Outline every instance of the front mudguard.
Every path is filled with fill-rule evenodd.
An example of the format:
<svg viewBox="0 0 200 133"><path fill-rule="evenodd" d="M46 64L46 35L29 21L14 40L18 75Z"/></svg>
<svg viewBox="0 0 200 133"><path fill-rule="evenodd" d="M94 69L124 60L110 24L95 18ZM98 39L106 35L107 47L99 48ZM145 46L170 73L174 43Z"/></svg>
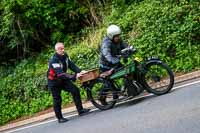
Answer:
<svg viewBox="0 0 200 133"><path fill-rule="evenodd" d="M164 62L162 61L157 57L151 57L147 59L141 64L141 70L142 74L145 74L147 71L148 66L151 64L161 64Z"/></svg>

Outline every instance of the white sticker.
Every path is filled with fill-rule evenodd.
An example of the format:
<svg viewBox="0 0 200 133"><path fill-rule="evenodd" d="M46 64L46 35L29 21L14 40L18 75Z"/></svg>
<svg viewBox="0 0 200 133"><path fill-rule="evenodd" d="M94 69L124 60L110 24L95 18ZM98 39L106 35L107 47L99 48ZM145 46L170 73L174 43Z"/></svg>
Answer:
<svg viewBox="0 0 200 133"><path fill-rule="evenodd" d="M52 64L53 68L57 68L61 67L59 63L56 63Z"/></svg>

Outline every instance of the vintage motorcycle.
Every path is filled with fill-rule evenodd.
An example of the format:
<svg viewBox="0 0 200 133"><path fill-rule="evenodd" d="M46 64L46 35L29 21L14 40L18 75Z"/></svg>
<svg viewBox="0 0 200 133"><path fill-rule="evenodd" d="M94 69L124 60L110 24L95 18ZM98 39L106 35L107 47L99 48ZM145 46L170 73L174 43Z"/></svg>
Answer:
<svg viewBox="0 0 200 133"><path fill-rule="evenodd" d="M122 50L120 55L121 61L123 65L120 67L116 67L106 72L98 74L98 70L92 71L98 75L90 80L82 82L82 86L86 89L88 99L92 102L93 105L101 110L106 110L112 108L116 103L116 102L135 97L145 91L149 93L152 93L156 95L162 95L168 93L172 88L174 84L174 75L172 71L167 64L160 60L159 58L153 57L143 60L133 56L136 51L133 47L129 47Z"/></svg>

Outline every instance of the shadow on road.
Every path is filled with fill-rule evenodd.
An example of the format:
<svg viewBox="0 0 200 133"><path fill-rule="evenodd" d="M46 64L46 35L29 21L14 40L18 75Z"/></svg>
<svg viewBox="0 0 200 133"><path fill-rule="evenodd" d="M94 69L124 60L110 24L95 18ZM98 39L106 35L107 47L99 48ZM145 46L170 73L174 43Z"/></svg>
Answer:
<svg viewBox="0 0 200 133"><path fill-rule="evenodd" d="M138 104L144 102L144 101L159 97L160 96L152 95L147 95L147 96L136 98L135 97L131 99L122 101L115 105L113 109L117 109L117 108L126 107ZM109 110L102 111L102 110L97 109L93 111L86 114L80 117L85 117L85 116L99 113L106 113L106 111L109 111ZM70 117L70 119L78 119L79 117L80 116L72 116L74 117ZM178 91L176 90L171 90L170 93L164 95L169 95L173 92ZM95 107L92 107L92 109L95 109ZM111 111L112 109L110 109Z"/></svg>

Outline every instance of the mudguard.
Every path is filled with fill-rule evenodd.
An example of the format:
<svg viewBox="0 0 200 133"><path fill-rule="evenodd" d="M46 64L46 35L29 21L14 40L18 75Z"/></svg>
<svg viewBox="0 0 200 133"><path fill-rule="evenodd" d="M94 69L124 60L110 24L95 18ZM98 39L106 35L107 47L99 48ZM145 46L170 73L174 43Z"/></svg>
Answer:
<svg viewBox="0 0 200 133"><path fill-rule="evenodd" d="M142 68L141 69L142 73L146 73L147 70L146 67L147 66L150 64L155 63L155 64L159 64L164 63L157 57L151 57L149 58L142 63Z"/></svg>

